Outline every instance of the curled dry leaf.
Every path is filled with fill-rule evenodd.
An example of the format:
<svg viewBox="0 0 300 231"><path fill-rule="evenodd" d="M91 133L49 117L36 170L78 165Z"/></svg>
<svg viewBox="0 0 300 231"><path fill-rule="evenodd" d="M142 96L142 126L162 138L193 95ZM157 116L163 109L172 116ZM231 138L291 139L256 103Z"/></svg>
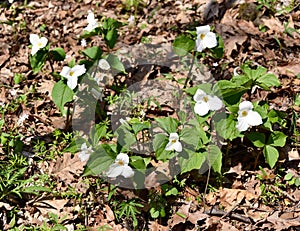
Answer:
<svg viewBox="0 0 300 231"><path fill-rule="evenodd" d="M298 150L294 148L292 150L288 152L288 155L289 161L294 160L300 160L300 156Z"/></svg>

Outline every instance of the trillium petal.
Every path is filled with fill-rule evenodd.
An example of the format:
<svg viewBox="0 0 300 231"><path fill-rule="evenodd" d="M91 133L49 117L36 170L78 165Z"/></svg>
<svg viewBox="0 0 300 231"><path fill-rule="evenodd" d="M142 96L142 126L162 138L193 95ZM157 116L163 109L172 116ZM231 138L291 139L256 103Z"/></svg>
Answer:
<svg viewBox="0 0 300 231"><path fill-rule="evenodd" d="M84 152L80 152L78 156L82 162L88 161L88 160L90 156L89 154Z"/></svg>
<svg viewBox="0 0 300 231"><path fill-rule="evenodd" d="M203 97L207 96L207 95L203 90L199 89L198 89L193 97L194 101L199 102L203 101Z"/></svg>
<svg viewBox="0 0 300 231"><path fill-rule="evenodd" d="M36 54L38 51L40 49L36 46L32 46L31 54L32 56Z"/></svg>
<svg viewBox="0 0 300 231"><path fill-rule="evenodd" d="M91 11L88 12L87 21L90 25L91 24L95 22L95 17L93 12Z"/></svg>
<svg viewBox="0 0 300 231"><path fill-rule="evenodd" d="M128 155L124 153L119 153L121 154L118 154L115 161L118 162L119 161L121 161L125 164L123 165L127 165L129 162L129 156Z"/></svg>
<svg viewBox="0 0 300 231"><path fill-rule="evenodd" d="M205 34L209 32L210 32L210 26L208 25L204 25L206 26L202 26L196 27L196 29L197 35L201 34Z"/></svg>
<svg viewBox="0 0 300 231"><path fill-rule="evenodd" d="M244 117L238 117L238 122L236 126L236 128L240 131L246 131L249 127L249 125L246 118Z"/></svg>
<svg viewBox="0 0 300 231"><path fill-rule="evenodd" d="M253 106L251 102L249 101L244 101L240 103L239 106L239 110L242 111L246 110L246 111L254 109L253 108Z"/></svg>
<svg viewBox="0 0 300 231"><path fill-rule="evenodd" d="M87 28L86 26L85 29L86 31L90 32L94 30L95 28L93 24L88 24Z"/></svg>
<svg viewBox="0 0 300 231"><path fill-rule="evenodd" d="M263 122L262 123L262 118L258 112L250 110L249 112L248 110L248 115L244 118L246 119L248 124L252 126L256 126L262 124Z"/></svg>
<svg viewBox="0 0 300 231"><path fill-rule="evenodd" d="M217 41L215 33L211 32L208 32L203 39L203 45L206 49L206 47L208 48L212 48L216 46L217 46Z"/></svg>
<svg viewBox="0 0 300 231"><path fill-rule="evenodd" d="M208 96L208 102L210 111L211 110L218 110L222 108L223 104L223 102L216 96Z"/></svg>
<svg viewBox="0 0 300 231"><path fill-rule="evenodd" d="M86 72L85 66L83 65L75 65L72 69L72 70L74 73L73 77L74 76L78 77L82 75Z"/></svg>
<svg viewBox="0 0 300 231"><path fill-rule="evenodd" d="M166 146L165 150L168 151L173 151L174 149L174 143L171 141L170 140Z"/></svg>
<svg viewBox="0 0 300 231"><path fill-rule="evenodd" d="M170 133L169 138L170 142L172 140L179 140L179 137L177 133Z"/></svg>
<svg viewBox="0 0 300 231"><path fill-rule="evenodd" d="M129 178L133 176L134 174L134 172L130 166L126 165L122 166L122 171L121 175L125 177L125 178Z"/></svg>
<svg viewBox="0 0 300 231"><path fill-rule="evenodd" d="M173 144L173 147L176 152L181 152L182 150L182 146L181 142L177 141L177 142Z"/></svg>
<svg viewBox="0 0 300 231"><path fill-rule="evenodd" d="M71 70L71 68L67 66L64 66L61 72L60 71L60 75L68 79L70 70Z"/></svg>
<svg viewBox="0 0 300 231"><path fill-rule="evenodd" d="M81 150L86 150L87 148L87 144L85 143L84 142L81 146Z"/></svg>
<svg viewBox="0 0 300 231"><path fill-rule="evenodd" d="M204 44L200 38L199 37L196 41L196 49L198 52L202 52L205 48Z"/></svg>
<svg viewBox="0 0 300 231"><path fill-rule="evenodd" d="M204 102L197 102L194 107L194 112L199 115L202 116L206 115L209 111L209 107L208 103L207 103L203 101Z"/></svg>
<svg viewBox="0 0 300 231"><path fill-rule="evenodd" d="M44 48L47 44L48 43L48 39L44 37L40 38L40 41L38 42L41 42L42 46L40 46L40 48Z"/></svg>
<svg viewBox="0 0 300 231"><path fill-rule="evenodd" d="M39 36L36 34L30 34L30 35L29 39L31 44L34 46L38 43L39 39Z"/></svg>
<svg viewBox="0 0 300 231"><path fill-rule="evenodd" d="M78 77L73 76L69 76L68 79L67 84L69 88L73 90L74 89L76 88L78 79L76 78Z"/></svg>
<svg viewBox="0 0 300 231"><path fill-rule="evenodd" d="M108 177L113 178L117 177L117 176L121 175L122 171L123 173L123 167L125 166L122 166L117 163L113 163L109 168L109 169L106 174L107 174Z"/></svg>
<svg viewBox="0 0 300 231"><path fill-rule="evenodd" d="M108 62L106 62L108 61L104 59L100 59L98 65L101 69L105 70L109 70L110 68L110 66Z"/></svg>

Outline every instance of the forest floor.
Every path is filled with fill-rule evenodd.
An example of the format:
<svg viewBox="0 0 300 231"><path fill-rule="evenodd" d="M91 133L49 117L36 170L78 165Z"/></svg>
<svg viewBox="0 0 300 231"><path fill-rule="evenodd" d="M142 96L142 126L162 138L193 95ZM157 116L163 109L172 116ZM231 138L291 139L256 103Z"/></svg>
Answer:
<svg viewBox="0 0 300 231"><path fill-rule="evenodd" d="M224 1L220 0L208 2L204 0L160 1L132 1L139 3L138 7L130 7L130 1L94 0L63 1L59 0L28 1L26 6L23 1L3 2L0 6L0 105L6 108L0 116L2 130L0 152L1 169L0 190L0 230L170 230L300 230L300 137L300 97L300 2L296 0L278 1L274 0L258 1ZM64 151L73 140L72 128L53 102L51 92L56 80L53 76L48 62L38 74L34 75L29 63L30 49L29 33L41 34L49 39L52 46L64 48L67 61L54 63L53 68L59 72L65 64L73 58L77 60L82 57L82 46L79 38L87 24L86 18L89 10L93 11L96 17L109 17L128 24L129 16L134 15L134 23L118 28L119 36L115 47L116 51L124 47L129 50L139 44L166 44L170 46L177 36L188 30L195 31L195 27L209 24L224 41L224 57L220 59L211 58L198 60L206 65L204 72L218 80L229 80L243 63L251 63L254 67L262 66L277 76L281 85L268 91L257 89L252 96L257 101L267 101L271 108L284 113L285 126L276 128L288 135L286 144L279 148L279 160L272 170L262 157L257 161L251 154L252 147L249 143L232 142L230 149L223 160L222 175L204 173L200 174L195 170L179 175L164 185L136 190L117 187L91 176L86 177L82 176L85 164L79 160L78 156ZM87 39L88 46L98 46L105 51L104 41L96 38ZM146 69L141 76L131 76L132 81L142 81L154 71ZM122 201L132 205L133 211L121 215ZM42 182L42 187L29 192L26 188L32 185L32 181ZM19 153L11 149L19 147L18 142L22 143ZM7 170L12 163L16 164L11 171ZM166 188L175 190L165 195ZM7 139L13 142L5 146ZM210 176L208 186L206 180Z"/></svg>

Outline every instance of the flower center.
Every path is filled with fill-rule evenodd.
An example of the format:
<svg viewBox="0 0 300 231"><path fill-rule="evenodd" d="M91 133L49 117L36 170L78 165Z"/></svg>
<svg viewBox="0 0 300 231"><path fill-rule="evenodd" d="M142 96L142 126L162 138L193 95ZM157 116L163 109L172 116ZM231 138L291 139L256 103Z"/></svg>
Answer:
<svg viewBox="0 0 300 231"><path fill-rule="evenodd" d="M74 71L70 71L69 75L72 76L74 75Z"/></svg>
<svg viewBox="0 0 300 231"><path fill-rule="evenodd" d="M37 46L38 44L38 47L42 47L43 46L42 42L38 42Z"/></svg>
<svg viewBox="0 0 300 231"><path fill-rule="evenodd" d="M172 141L171 141L173 144L177 142L177 140L176 139L172 139Z"/></svg>
<svg viewBox="0 0 300 231"><path fill-rule="evenodd" d="M246 111L242 111L242 113L241 113L243 117L247 116L248 114L248 112Z"/></svg>
<svg viewBox="0 0 300 231"><path fill-rule="evenodd" d="M208 97L206 96L204 96L203 99L204 102L208 102Z"/></svg>
<svg viewBox="0 0 300 231"><path fill-rule="evenodd" d="M205 34L201 34L200 37L201 40L203 40L205 36Z"/></svg>
<svg viewBox="0 0 300 231"><path fill-rule="evenodd" d="M116 163L118 163L118 165L124 166L124 162L121 160L120 160Z"/></svg>

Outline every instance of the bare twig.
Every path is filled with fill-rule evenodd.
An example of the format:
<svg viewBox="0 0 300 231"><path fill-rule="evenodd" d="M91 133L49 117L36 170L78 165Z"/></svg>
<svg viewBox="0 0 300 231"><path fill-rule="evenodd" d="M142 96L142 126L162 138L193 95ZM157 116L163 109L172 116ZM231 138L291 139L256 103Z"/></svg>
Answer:
<svg viewBox="0 0 300 231"><path fill-rule="evenodd" d="M222 210L215 209L213 206L211 210L207 210L203 212L206 214L216 216L220 216L222 218L227 216L228 217L232 219L240 221L246 223L252 223L251 219L242 215L236 214L237 213L233 213L230 211L231 212L226 212Z"/></svg>

